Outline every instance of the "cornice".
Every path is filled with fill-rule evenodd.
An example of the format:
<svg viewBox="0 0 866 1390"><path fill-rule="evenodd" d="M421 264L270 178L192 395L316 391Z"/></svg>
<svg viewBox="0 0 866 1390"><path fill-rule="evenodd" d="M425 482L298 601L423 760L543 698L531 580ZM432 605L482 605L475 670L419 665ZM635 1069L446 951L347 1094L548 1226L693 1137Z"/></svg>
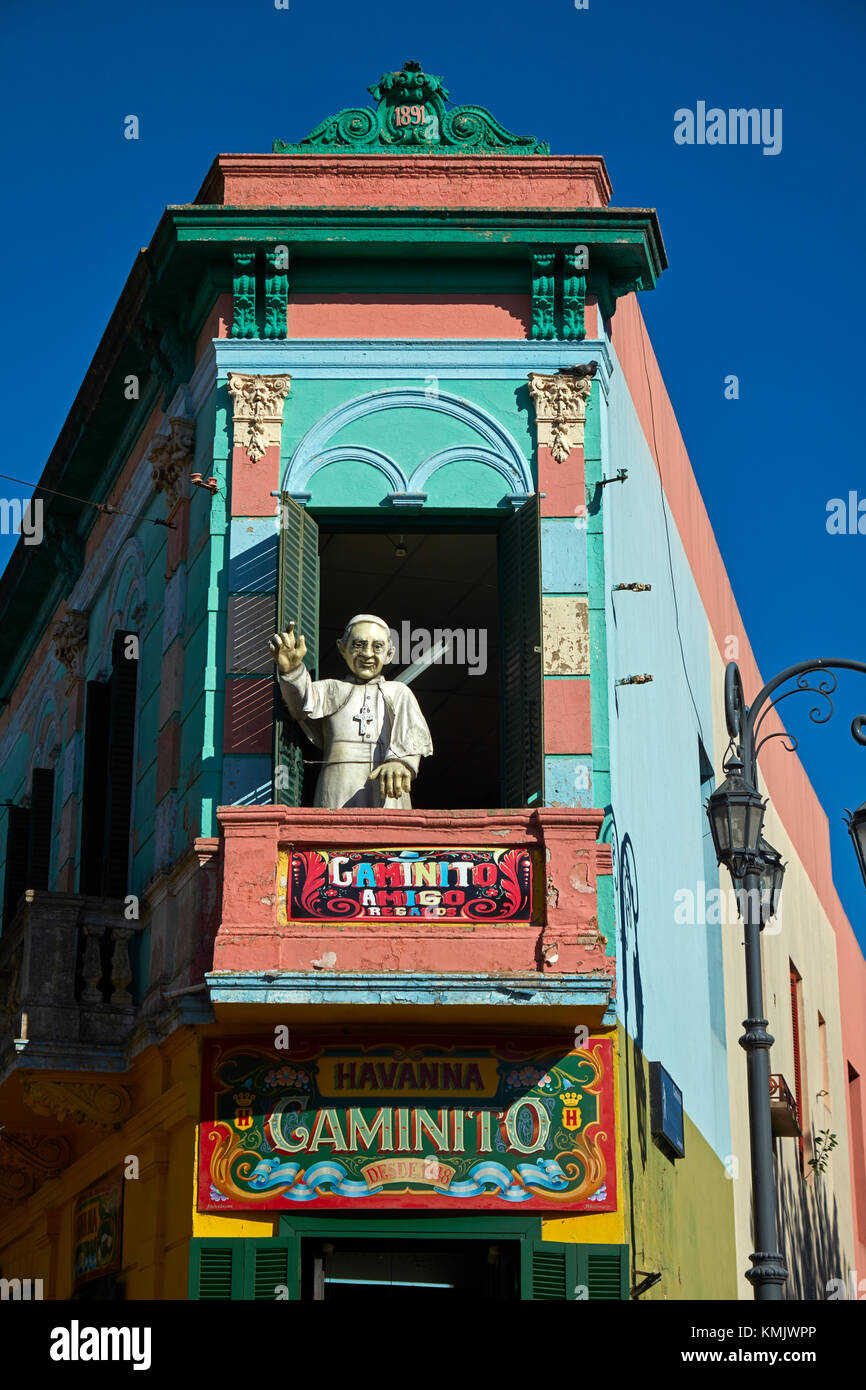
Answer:
<svg viewBox="0 0 866 1390"><path fill-rule="evenodd" d="M445 378L518 379L525 384L530 371L554 373L561 368L598 362L596 378L606 399L614 361L606 340L585 340L577 343L515 339L347 339L327 341L321 339L247 340L225 338L212 340L217 376L224 381L230 372L265 373L290 371L296 380L325 378L370 379L377 371L388 379L424 380L430 374Z"/></svg>

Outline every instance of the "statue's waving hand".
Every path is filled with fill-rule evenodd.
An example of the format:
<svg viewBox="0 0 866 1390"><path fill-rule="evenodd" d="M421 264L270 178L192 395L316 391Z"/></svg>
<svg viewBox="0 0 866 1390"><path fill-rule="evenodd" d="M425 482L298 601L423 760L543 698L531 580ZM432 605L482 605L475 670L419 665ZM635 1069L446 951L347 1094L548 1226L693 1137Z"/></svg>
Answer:
<svg viewBox="0 0 866 1390"><path fill-rule="evenodd" d="M300 634L296 637L294 633L294 621L288 623L287 630L282 633L275 633L268 643L280 676L287 675L298 668L302 663L307 650L304 636Z"/></svg>

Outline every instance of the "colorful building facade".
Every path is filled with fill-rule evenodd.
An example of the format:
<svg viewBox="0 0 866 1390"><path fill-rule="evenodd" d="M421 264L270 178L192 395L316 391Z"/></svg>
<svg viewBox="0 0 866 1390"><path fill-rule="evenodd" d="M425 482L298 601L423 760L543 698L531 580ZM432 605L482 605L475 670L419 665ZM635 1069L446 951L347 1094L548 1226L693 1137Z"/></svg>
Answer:
<svg viewBox="0 0 866 1390"><path fill-rule="evenodd" d="M49 545L15 554L2 580L0 760L6 804L4 909L0 1276L42 1280L47 1298L321 1299L471 1293L490 1299L735 1298L748 1251L748 1164L737 1018L736 929L682 907L719 884L702 804L721 763L721 671L727 633L737 634L746 679L758 680L636 303L667 265L654 211L613 207L601 159L553 156L535 138L512 135L480 106L449 107L441 82L410 62L372 87L375 107L345 110L273 154L218 156L195 203L167 209L150 246L138 259L45 473ZM780 1170L809 1220L786 1228L788 1257L809 1289L825 1269L800 1258L831 1207L839 1259L854 1269L858 1163L848 1066L862 1074L864 1041L846 1015L862 959L832 891L824 820L802 771L767 762L768 786L789 860L797 859L791 935L765 939L770 986L778 997L782 951L793 952L810 1012L801 1032L806 1075L819 1048L845 1161L812 1174L807 1130L802 1173L780 1146ZM316 677L339 675L335 641L357 610L385 616L434 738L407 811L312 806L317 753L281 715L267 639L294 620ZM850 971L841 1006L837 951ZM780 1036L778 1074L794 1075Z"/></svg>

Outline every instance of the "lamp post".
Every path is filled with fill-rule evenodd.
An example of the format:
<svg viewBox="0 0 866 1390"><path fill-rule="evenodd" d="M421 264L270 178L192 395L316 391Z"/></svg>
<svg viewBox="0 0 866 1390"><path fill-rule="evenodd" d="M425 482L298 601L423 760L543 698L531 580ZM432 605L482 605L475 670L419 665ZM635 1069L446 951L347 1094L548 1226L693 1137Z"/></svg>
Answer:
<svg viewBox="0 0 866 1390"><path fill-rule="evenodd" d="M767 739L784 736L788 752L797 749L797 739L778 731L757 739L767 712L788 695L809 692L826 701L826 712L819 706L809 711L812 722L825 723L834 712L830 695L837 685L833 669L849 669L866 675L866 663L818 659L791 666L767 683L747 707L737 663L728 663L725 673L725 714L730 743L724 766L726 778L707 800L707 811L717 859L743 887L742 912L745 938L747 1013L740 1044L746 1052L750 1142L756 1250L750 1257L752 1267L746 1272L758 1301L780 1301L788 1271L778 1247L770 1101L769 1050L773 1043L764 1017L760 930L777 909L784 870L780 855L761 834L766 804L758 791L757 756ZM866 882L866 803L849 816L849 828ZM855 718L850 729L856 741L866 746L866 716ZM794 687L770 699L788 681L795 681ZM807 678L814 672L826 673L812 686Z"/></svg>

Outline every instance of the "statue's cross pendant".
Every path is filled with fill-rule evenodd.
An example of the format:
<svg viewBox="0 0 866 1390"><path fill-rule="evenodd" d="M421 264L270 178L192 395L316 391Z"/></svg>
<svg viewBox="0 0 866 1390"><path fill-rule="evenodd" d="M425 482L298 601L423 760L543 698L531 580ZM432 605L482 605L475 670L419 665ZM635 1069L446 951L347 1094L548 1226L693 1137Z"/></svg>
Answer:
<svg viewBox="0 0 866 1390"><path fill-rule="evenodd" d="M361 739L366 739L367 735L367 727L373 723L374 716L369 708L365 696L365 702L358 714L352 717L359 727L359 735Z"/></svg>

